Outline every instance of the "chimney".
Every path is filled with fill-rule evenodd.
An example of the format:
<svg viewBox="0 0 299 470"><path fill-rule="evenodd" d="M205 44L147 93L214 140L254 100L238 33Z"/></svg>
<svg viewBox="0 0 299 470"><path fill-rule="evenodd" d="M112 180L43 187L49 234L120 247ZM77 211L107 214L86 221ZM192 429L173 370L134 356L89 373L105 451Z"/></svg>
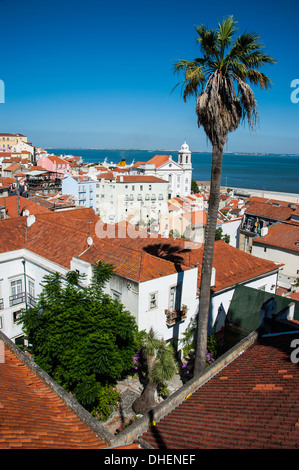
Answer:
<svg viewBox="0 0 299 470"><path fill-rule="evenodd" d="M212 267L211 282L210 286L213 287L215 287L216 273L216 268L214 267Z"/></svg>
<svg viewBox="0 0 299 470"><path fill-rule="evenodd" d="M120 182L123 182L123 176L120 176Z"/></svg>
<svg viewBox="0 0 299 470"><path fill-rule="evenodd" d="M261 237L263 237L267 235L268 233L268 227L262 227L261 230Z"/></svg>
<svg viewBox="0 0 299 470"><path fill-rule="evenodd" d="M27 218L27 226L28 228L35 223L36 219L34 215L28 215Z"/></svg>

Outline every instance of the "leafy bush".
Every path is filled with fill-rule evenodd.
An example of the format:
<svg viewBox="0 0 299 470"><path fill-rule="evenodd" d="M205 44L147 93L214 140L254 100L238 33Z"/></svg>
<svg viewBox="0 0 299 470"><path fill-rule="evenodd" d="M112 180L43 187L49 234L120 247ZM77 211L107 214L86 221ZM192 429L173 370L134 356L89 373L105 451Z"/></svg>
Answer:
<svg viewBox="0 0 299 470"><path fill-rule="evenodd" d="M69 272L65 281L57 273L45 277L43 291L38 300L36 307L27 310L19 317L30 345L29 349L35 361L66 390L74 394L80 403L102 419L106 419L109 406L118 400L117 393L113 387L116 381L125 371L129 371L133 365L133 356L140 346L141 335L138 329L134 318L124 307L120 302L103 293L103 287L112 273L112 267L104 263L100 263L94 270L93 278L90 286L84 289L78 285L80 278L76 272Z"/></svg>

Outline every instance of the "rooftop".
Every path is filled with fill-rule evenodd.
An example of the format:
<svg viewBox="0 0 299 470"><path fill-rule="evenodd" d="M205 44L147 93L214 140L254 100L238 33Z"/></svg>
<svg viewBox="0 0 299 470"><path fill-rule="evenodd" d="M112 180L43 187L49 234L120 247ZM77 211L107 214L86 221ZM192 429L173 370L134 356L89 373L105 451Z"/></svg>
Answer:
<svg viewBox="0 0 299 470"><path fill-rule="evenodd" d="M267 202L266 203L262 202L255 201L251 202L246 208L244 213L254 215L261 217L282 221L288 220L295 211L290 207L274 205Z"/></svg>
<svg viewBox="0 0 299 470"><path fill-rule="evenodd" d="M105 449L113 440L113 436L74 399L65 391L25 354L7 338L4 334L0 332L0 344L1 348L0 367L0 448L5 449ZM138 448L137 444L129 447Z"/></svg>
<svg viewBox="0 0 299 470"><path fill-rule="evenodd" d="M26 230L26 217L1 220L0 252L5 252L24 247L37 254L68 269L73 257L80 257L93 264L100 259L115 266L117 274L139 282L161 277L198 266L198 288L200 284L200 277L203 252L203 245L186 240L150 236L133 228L134 234L113 234L114 225L105 231L105 226L92 209L84 208L75 210L68 210L60 212L47 212L36 214L36 221ZM213 290L215 292L275 271L281 266L270 261L255 257L239 250L222 241L217 241L215 245L213 266L216 270L216 281ZM93 245L89 247L87 237L93 237ZM123 228L128 229L128 224Z"/></svg>
<svg viewBox="0 0 299 470"><path fill-rule="evenodd" d="M292 350L291 341L299 338L299 332L291 334L285 334L269 337L260 337L240 355L204 384L141 436L147 445L160 449L214 449L299 448L299 404L298 397L299 383L298 364L292 363L290 357Z"/></svg>
<svg viewBox="0 0 299 470"><path fill-rule="evenodd" d="M289 224L280 222L268 227L268 234L264 236L259 236L253 240L253 244L260 244L285 249L299 253L299 225L295 224Z"/></svg>

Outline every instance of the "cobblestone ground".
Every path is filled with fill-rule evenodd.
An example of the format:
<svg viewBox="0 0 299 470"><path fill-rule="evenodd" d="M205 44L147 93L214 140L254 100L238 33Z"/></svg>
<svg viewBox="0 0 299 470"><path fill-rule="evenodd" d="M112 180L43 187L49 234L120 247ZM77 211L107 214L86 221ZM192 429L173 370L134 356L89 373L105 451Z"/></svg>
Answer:
<svg viewBox="0 0 299 470"><path fill-rule="evenodd" d="M141 394L143 390L143 386L139 380L138 375L133 377L128 377L122 381L117 383L117 389L120 393L120 398L119 407L115 408L112 417L104 423L105 428L113 434L119 429L121 425L129 423L131 419L135 417L135 414L132 409L132 405L136 398ZM171 394L183 385L179 375L178 374L167 383L167 387ZM157 397L157 401L163 401L163 399Z"/></svg>

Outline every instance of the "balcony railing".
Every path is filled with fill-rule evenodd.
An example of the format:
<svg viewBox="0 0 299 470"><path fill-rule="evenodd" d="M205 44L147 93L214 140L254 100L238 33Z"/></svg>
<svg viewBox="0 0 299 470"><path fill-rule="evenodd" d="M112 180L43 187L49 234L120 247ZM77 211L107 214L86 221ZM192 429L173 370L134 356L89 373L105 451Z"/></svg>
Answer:
<svg viewBox="0 0 299 470"><path fill-rule="evenodd" d="M4 309L4 305L3 298L0 298L0 310Z"/></svg>
<svg viewBox="0 0 299 470"><path fill-rule="evenodd" d="M9 303L10 307L21 304L26 302L26 296L24 292L10 296L9 299ZM34 297L29 294L27 294L27 303L28 307L35 307L36 305L36 301ZM3 309L4 307L3 303L3 299L0 299L0 309Z"/></svg>
<svg viewBox="0 0 299 470"><path fill-rule="evenodd" d="M13 295L9 297L9 301L10 307L20 304L25 302L25 293L23 292L21 293L20 293Z"/></svg>
<svg viewBox="0 0 299 470"><path fill-rule="evenodd" d="M29 294L27 296L27 302L28 306L33 307L37 306L36 305L36 301L34 297Z"/></svg>
<svg viewBox="0 0 299 470"><path fill-rule="evenodd" d="M187 306L182 304L181 309L173 310L173 311L166 309L165 308L166 321L166 325L168 326L172 326L176 324L185 320L187 315Z"/></svg>

